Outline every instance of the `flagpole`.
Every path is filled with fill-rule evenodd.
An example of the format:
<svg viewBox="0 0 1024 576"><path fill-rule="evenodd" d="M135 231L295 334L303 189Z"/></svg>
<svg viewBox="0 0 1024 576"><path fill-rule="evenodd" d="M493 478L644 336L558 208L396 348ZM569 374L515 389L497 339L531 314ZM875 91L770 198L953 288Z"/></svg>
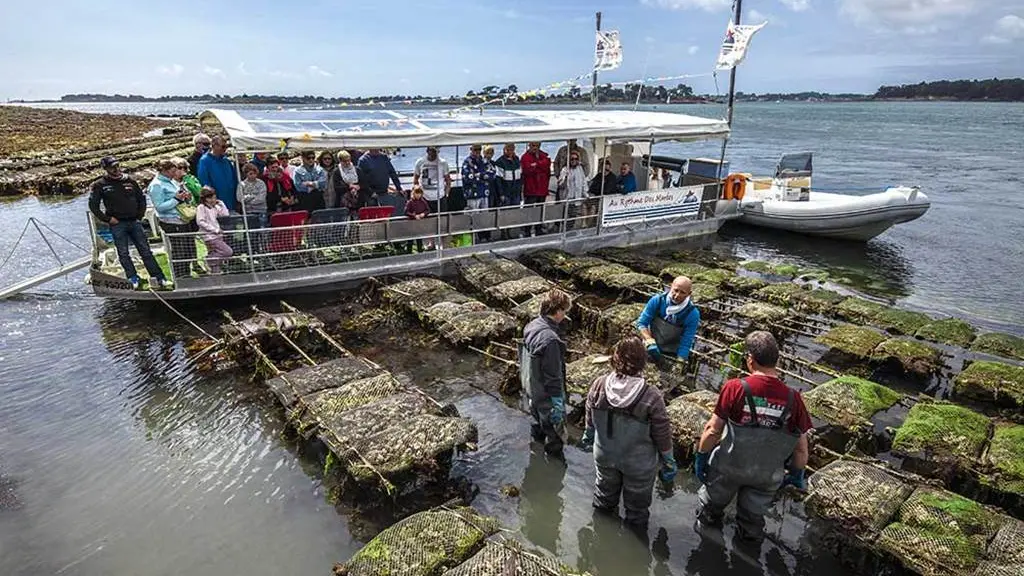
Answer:
<svg viewBox="0 0 1024 576"><path fill-rule="evenodd" d="M592 81L591 102L592 108L596 107L597 101L597 78L598 76L597 67L595 66L592 76ZM599 10L596 14L596 32L600 33L601 27L601 20L602 14Z"/></svg>
<svg viewBox="0 0 1024 576"><path fill-rule="evenodd" d="M730 78L727 111L727 124L731 131L734 108L737 66L734 65L730 71ZM718 178L720 182L723 178L722 169L724 162L729 137L727 135L723 142L718 170ZM738 26L741 22L742 0L735 0L734 24Z"/></svg>

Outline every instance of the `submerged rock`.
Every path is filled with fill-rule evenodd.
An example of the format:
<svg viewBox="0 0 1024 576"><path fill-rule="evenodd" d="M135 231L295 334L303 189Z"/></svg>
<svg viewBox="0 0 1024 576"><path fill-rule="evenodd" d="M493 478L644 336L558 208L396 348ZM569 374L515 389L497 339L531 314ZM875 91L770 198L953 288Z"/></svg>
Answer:
<svg viewBox="0 0 1024 576"><path fill-rule="evenodd" d="M988 437L989 420L984 416L964 407L944 402L922 402L913 406L904 422L897 430L893 443L893 451L899 454L917 457L923 460L935 462L954 461L962 463L970 463L976 461Z"/></svg>
<svg viewBox="0 0 1024 576"><path fill-rule="evenodd" d="M872 351L887 338L884 335L870 328L849 324L837 326L826 333L816 338L815 341L828 346L832 349L861 360L870 358Z"/></svg>
<svg viewBox="0 0 1024 576"><path fill-rule="evenodd" d="M934 320L918 328L914 335L919 338L935 342L962 347L966 348L974 339L976 334L975 328L966 322L955 318L947 318L939 320Z"/></svg>
<svg viewBox="0 0 1024 576"><path fill-rule="evenodd" d="M966 397L989 401L1003 402L1019 406L1024 406L1024 367L993 361L978 360L973 362L956 377L954 383L956 393Z"/></svg>
<svg viewBox="0 0 1024 576"><path fill-rule="evenodd" d="M843 376L826 382L803 394L803 398L811 414L832 424L851 428L863 425L876 413L890 408L901 399L902 395L886 387L864 379L852 376Z"/></svg>
<svg viewBox="0 0 1024 576"><path fill-rule="evenodd" d="M973 343L971 350L1020 360L1024 360L1024 339L1013 335L1002 333L985 333L978 336Z"/></svg>
<svg viewBox="0 0 1024 576"><path fill-rule="evenodd" d="M926 377L938 371L941 366L941 353L936 349L915 340L891 338L878 345L872 352L872 359L883 363L895 361L906 373L921 377Z"/></svg>

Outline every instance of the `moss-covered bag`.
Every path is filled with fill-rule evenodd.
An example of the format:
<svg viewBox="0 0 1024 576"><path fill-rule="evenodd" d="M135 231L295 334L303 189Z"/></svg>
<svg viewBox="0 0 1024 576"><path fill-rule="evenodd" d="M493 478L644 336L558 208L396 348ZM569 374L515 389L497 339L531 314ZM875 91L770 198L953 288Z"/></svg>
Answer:
<svg viewBox="0 0 1024 576"><path fill-rule="evenodd" d="M616 339L620 335L635 332L635 323L638 319L645 306L645 303L633 303L631 304L620 304L612 306L601 311L599 321L598 332L602 335L610 339Z"/></svg>
<svg viewBox="0 0 1024 576"><path fill-rule="evenodd" d="M887 339L884 335L870 328L849 324L837 326L814 340L829 347L830 349L860 360L867 360L876 346L877 346Z"/></svg>
<svg viewBox="0 0 1024 576"><path fill-rule="evenodd" d="M666 282L670 282L679 276L685 276L691 278L700 273L709 271L710 269L704 266L698 264L674 263L662 269L659 273L660 278Z"/></svg>
<svg viewBox="0 0 1024 576"><path fill-rule="evenodd" d="M718 268L712 268L707 270L701 271L693 275L690 279L695 283L713 285L720 288L725 282L735 276L736 273Z"/></svg>
<svg viewBox="0 0 1024 576"><path fill-rule="evenodd" d="M838 316L852 322L857 322L866 323L888 308L884 305L876 302L855 297L851 297L844 300L836 307L835 311Z"/></svg>
<svg viewBox="0 0 1024 576"><path fill-rule="evenodd" d="M951 574L969 574L979 565L990 539L994 537L1003 522L1003 517L989 511L977 503L950 492L922 486L917 488L907 501L900 507L896 521L884 528L879 536L878 543L882 549L890 553L906 567L923 576L937 576Z"/></svg>
<svg viewBox="0 0 1024 576"><path fill-rule="evenodd" d="M566 391L570 394L575 394L585 397L592 383L600 376L610 373L612 369L609 355L590 355L566 364ZM656 366L648 363L642 373L647 383L656 387L660 386L660 376Z"/></svg>
<svg viewBox="0 0 1024 576"><path fill-rule="evenodd" d="M986 557L979 565L973 576L1019 576L1024 573L1024 522L1010 518L1005 518L1002 525L988 546Z"/></svg>
<svg viewBox="0 0 1024 576"><path fill-rule="evenodd" d="M710 250L684 250L672 252L670 256L672 259L683 262L691 262L713 268L718 268L730 271L734 271L739 265L739 261L730 256L722 255Z"/></svg>
<svg viewBox="0 0 1024 576"><path fill-rule="evenodd" d="M394 421L393 425L372 435L355 440L346 452L338 452L339 456L348 462L347 469L350 475L361 481L374 479L378 473L386 477L414 470L432 467L437 457L458 447L477 440L477 429L473 422L465 418L441 416L430 414L417 414Z"/></svg>
<svg viewBox="0 0 1024 576"><path fill-rule="evenodd" d="M929 322L918 329L914 335L925 340L966 348L975 338L976 332L975 328L964 321L954 318L947 318Z"/></svg>
<svg viewBox="0 0 1024 576"><path fill-rule="evenodd" d="M493 285L484 292L492 299L505 305L511 303L522 303L537 295L543 294L550 290L552 284L538 275L531 275Z"/></svg>
<svg viewBox="0 0 1024 576"><path fill-rule="evenodd" d="M1000 333L985 333L978 336L974 341L971 347L973 351L986 353L1013 359L1024 360L1024 339L1013 335Z"/></svg>
<svg viewBox="0 0 1024 576"><path fill-rule="evenodd" d="M548 552L540 550L527 550L518 541L497 537L486 542L483 549L463 564L446 572L442 576L587 576L587 572L579 572L561 563Z"/></svg>
<svg viewBox="0 0 1024 576"><path fill-rule="evenodd" d="M350 382L384 374L384 370L359 357L347 356L312 366L302 367L267 381L267 385L275 394L286 408L291 408L299 398L327 389L340 387Z"/></svg>
<svg viewBox="0 0 1024 576"><path fill-rule="evenodd" d="M889 307L869 318L869 323L897 335L913 335L920 329L932 322L932 318L923 313L910 311Z"/></svg>
<svg viewBox="0 0 1024 576"><path fill-rule="evenodd" d="M682 452L687 453L691 451L694 444L701 436L705 425L712 415L712 411L699 404L680 397L670 402L667 408L668 416L676 445Z"/></svg>
<svg viewBox="0 0 1024 576"><path fill-rule="evenodd" d="M465 561L482 547L485 539L497 532L499 526L496 520L479 514L470 507L451 508L440 508L418 513L404 519L380 533L355 554L341 569L348 576L438 576L448 569Z"/></svg>
<svg viewBox="0 0 1024 576"><path fill-rule="evenodd" d="M691 299L695 304L706 303L720 299L723 295L722 290L713 284L701 283L696 283L692 289Z"/></svg>
<svg viewBox="0 0 1024 576"><path fill-rule="evenodd" d="M990 421L984 416L964 407L944 402L923 402L915 405L910 411L905 421L897 430L893 443L893 451L899 455L918 456L924 460L937 462L954 461L969 463L976 461L988 437Z"/></svg>
<svg viewBox="0 0 1024 576"><path fill-rule="evenodd" d="M734 275L722 280L721 287L730 292L741 295L748 295L753 293L767 285L765 281L755 277L747 276Z"/></svg>
<svg viewBox="0 0 1024 576"><path fill-rule="evenodd" d="M585 284L597 286L605 286L605 278L625 274L633 272L629 268L620 264L615 264L591 257L581 257L583 258L592 259L591 261L599 263L581 268L573 273L573 277L579 280Z"/></svg>
<svg viewBox="0 0 1024 576"><path fill-rule="evenodd" d="M838 459L817 471L808 481L809 495L806 502L810 511L822 519L833 522L853 534L869 537L888 524L902 504L912 492L913 487L878 468L864 463Z"/></svg>
<svg viewBox="0 0 1024 576"><path fill-rule="evenodd" d="M919 377L925 378L938 371L942 367L941 355L940 351L916 340L897 338L891 338L881 343L872 350L871 358L876 361L884 363L894 363L907 374Z"/></svg>
<svg viewBox="0 0 1024 576"><path fill-rule="evenodd" d="M1024 406L1024 367L998 362L979 360L973 362L954 379L955 392L966 397L993 402L1000 402L1018 406Z"/></svg>
<svg viewBox="0 0 1024 576"><path fill-rule="evenodd" d="M747 319L755 323L763 325L772 324L779 322L786 318L789 313L785 308L771 304L759 302L748 302L735 309L732 313L736 316Z"/></svg>
<svg viewBox="0 0 1024 576"><path fill-rule="evenodd" d="M803 394L803 398L810 413L814 416L834 425L850 428L865 425L875 413L888 409L900 401L902 395L888 388L861 378L850 376L843 376L826 382Z"/></svg>
<svg viewBox="0 0 1024 576"><path fill-rule="evenodd" d="M986 454L987 463L994 469L995 473L990 481L998 490L1024 496L1024 425L1008 423L1000 423L996 426Z"/></svg>

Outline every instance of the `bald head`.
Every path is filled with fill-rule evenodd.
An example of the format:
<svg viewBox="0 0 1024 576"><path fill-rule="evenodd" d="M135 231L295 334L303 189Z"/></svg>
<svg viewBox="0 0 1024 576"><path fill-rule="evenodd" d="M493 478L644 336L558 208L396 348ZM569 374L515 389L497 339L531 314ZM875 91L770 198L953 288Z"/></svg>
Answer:
<svg viewBox="0 0 1024 576"><path fill-rule="evenodd" d="M674 304L680 304L684 302L686 298L692 294L692 282L687 276L678 276L673 281L669 290L669 297Z"/></svg>

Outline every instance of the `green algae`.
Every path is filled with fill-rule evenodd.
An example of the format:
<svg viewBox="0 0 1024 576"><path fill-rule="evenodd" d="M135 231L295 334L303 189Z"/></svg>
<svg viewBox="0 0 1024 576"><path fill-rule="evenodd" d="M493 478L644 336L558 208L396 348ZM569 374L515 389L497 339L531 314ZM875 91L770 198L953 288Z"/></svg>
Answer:
<svg viewBox="0 0 1024 576"><path fill-rule="evenodd" d="M723 291L716 286L708 284L697 284L693 286L691 297L692 301L697 304L717 300L723 296Z"/></svg>
<svg viewBox="0 0 1024 576"><path fill-rule="evenodd" d="M671 259L689 263L694 263L713 268L718 268L730 271L734 271L740 262L729 256L722 255L710 250L695 250L691 251L678 251L671 254Z"/></svg>
<svg viewBox="0 0 1024 576"><path fill-rule="evenodd" d="M736 275L735 274L726 270L716 268L698 272L691 277L691 280L696 283L710 284L719 287L728 279Z"/></svg>
<svg viewBox="0 0 1024 576"><path fill-rule="evenodd" d="M805 282L815 282L822 283L826 281L831 277L828 271L810 268L808 269L801 269L798 273L798 279Z"/></svg>
<svg viewBox="0 0 1024 576"><path fill-rule="evenodd" d="M914 334L916 337L935 342L962 347L966 348L975 338L976 334L975 328L962 320L955 318L947 318L939 320L934 320L918 328Z"/></svg>
<svg viewBox="0 0 1024 576"><path fill-rule="evenodd" d="M774 267L774 274L791 278L796 277L799 272L799 267L793 264L779 264Z"/></svg>
<svg viewBox="0 0 1024 576"><path fill-rule="evenodd" d="M909 311L896 308L886 308L868 319L870 323L891 333L899 335L913 335L922 327L932 322L932 318L925 314L918 312Z"/></svg>
<svg viewBox="0 0 1024 576"><path fill-rule="evenodd" d="M816 289L805 290L797 296L798 303L797 307L800 309L822 314L830 313L837 305L847 298L843 295L827 289L815 288Z"/></svg>
<svg viewBox="0 0 1024 576"><path fill-rule="evenodd" d="M769 284L755 292L754 296L782 306L790 306L800 311L823 314L830 313L839 303L844 301L846 297L831 290L819 289L812 289L793 283Z"/></svg>
<svg viewBox="0 0 1024 576"><path fill-rule="evenodd" d="M956 393L976 399L992 401L1007 401L1020 406L1024 406L1024 367L998 362L982 360L978 360L973 362L954 379L954 388Z"/></svg>
<svg viewBox="0 0 1024 576"><path fill-rule="evenodd" d="M939 350L915 340L896 338L891 338L878 345L872 352L872 359L881 362L896 361L906 373L925 377L938 371L941 366L941 354Z"/></svg>
<svg viewBox="0 0 1024 576"><path fill-rule="evenodd" d="M973 351L991 354L1020 360L1024 360L1024 339L1013 335L1001 333L983 333L974 340L971 350Z"/></svg>
<svg viewBox="0 0 1024 576"><path fill-rule="evenodd" d="M851 324L844 324L836 327L815 339L816 342L826 345L833 349L859 359L868 359L875 347L887 340L885 336L873 329Z"/></svg>
<svg viewBox="0 0 1024 576"><path fill-rule="evenodd" d="M964 407L944 402L923 402L915 405L910 411L905 421L897 430L893 443L893 452L909 455L922 455L927 458L939 460L952 459L968 462L972 462L977 459L988 437L989 421L986 417Z"/></svg>
<svg viewBox="0 0 1024 576"><path fill-rule="evenodd" d="M836 308L836 312L840 317L853 322L866 322L875 317L879 314L887 309L884 305L865 299L854 297L850 297L838 304Z"/></svg>
<svg viewBox="0 0 1024 576"><path fill-rule="evenodd" d="M795 295L805 290L797 284L788 283L782 283L770 284L756 291L753 295L759 299L783 306L790 306Z"/></svg>
<svg viewBox="0 0 1024 576"><path fill-rule="evenodd" d="M740 268L753 272L761 274L770 274L774 269L773 265L770 262L754 260L756 261L749 261L740 263Z"/></svg>
<svg viewBox="0 0 1024 576"><path fill-rule="evenodd" d="M901 399L902 395L882 385L854 376L843 376L828 381L803 394L803 398L811 414L829 422L849 428L864 424L877 412L890 408Z"/></svg>
<svg viewBox="0 0 1024 576"><path fill-rule="evenodd" d="M696 275L702 272L706 272L711 269L698 264L674 263L662 269L659 273L660 278L666 282L670 282L679 276L684 276L692 279Z"/></svg>
<svg viewBox="0 0 1024 576"><path fill-rule="evenodd" d="M999 473L994 483L1001 490L1018 494L1024 494L1024 425L1008 423L998 423L995 428L987 454L988 463Z"/></svg>
<svg viewBox="0 0 1024 576"><path fill-rule="evenodd" d="M766 286L768 283L761 279L749 276L744 276L734 275L722 280L721 287L729 291L742 295L748 295Z"/></svg>

